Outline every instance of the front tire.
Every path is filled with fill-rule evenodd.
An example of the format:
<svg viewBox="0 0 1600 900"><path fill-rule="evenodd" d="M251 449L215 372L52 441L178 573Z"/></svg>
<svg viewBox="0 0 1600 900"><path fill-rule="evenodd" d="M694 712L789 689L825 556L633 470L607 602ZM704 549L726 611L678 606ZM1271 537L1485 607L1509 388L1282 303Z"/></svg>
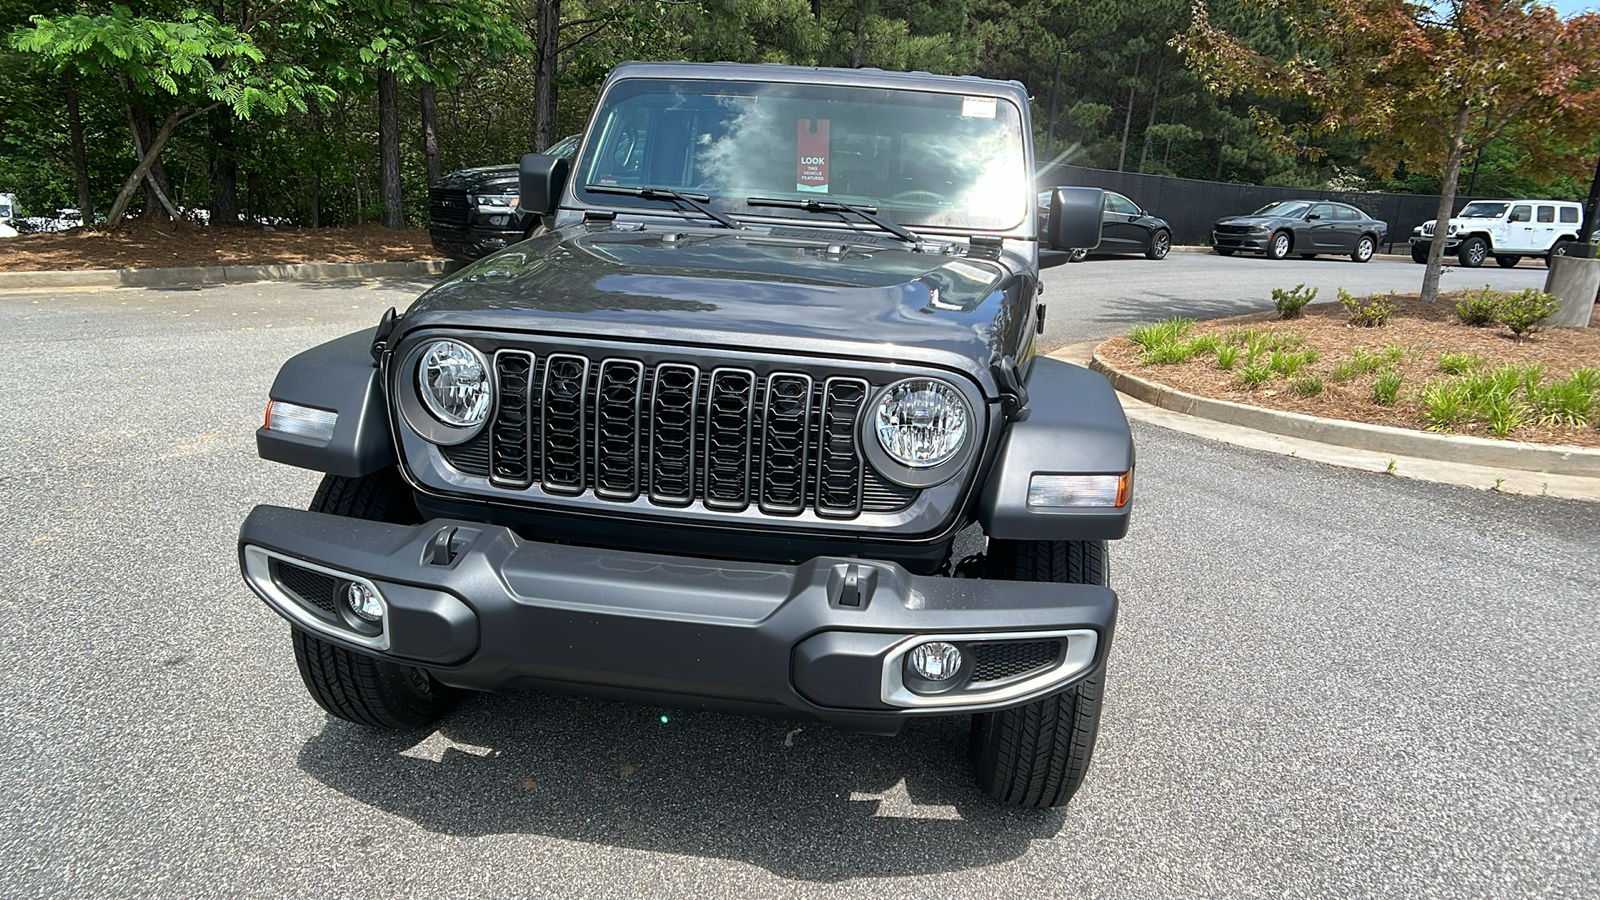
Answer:
<svg viewBox="0 0 1600 900"><path fill-rule="evenodd" d="M1276 260L1283 260L1288 256L1292 248L1292 240L1288 232L1279 231L1272 236L1267 253L1270 258Z"/></svg>
<svg viewBox="0 0 1600 900"><path fill-rule="evenodd" d="M1489 255L1490 249L1487 241L1483 237L1473 236L1463 241L1458 250L1458 261L1465 268L1476 268L1481 267Z"/></svg>
<svg viewBox="0 0 1600 900"><path fill-rule="evenodd" d="M1411 257L1415 263L1422 264L1426 264L1428 260L1428 249L1413 245L1411 249Z"/></svg>
<svg viewBox="0 0 1600 900"><path fill-rule="evenodd" d="M1363 263L1369 262L1375 253L1376 245L1375 239L1369 235L1362 235L1353 249L1350 257L1354 262Z"/></svg>
<svg viewBox="0 0 1600 900"><path fill-rule="evenodd" d="M1067 261L1071 263L1083 262L1089 254L1089 250L1085 248L1074 248L1068 251Z"/></svg>
<svg viewBox="0 0 1600 900"><path fill-rule="evenodd" d="M1232 255L1236 252L1234 248L1213 247L1214 251L1219 255L1227 257Z"/></svg>
<svg viewBox="0 0 1600 900"><path fill-rule="evenodd" d="M1150 245L1146 252L1146 257L1151 260L1161 260L1167 256L1171 248L1171 234L1164 230L1158 230L1152 237Z"/></svg>
<svg viewBox="0 0 1600 900"><path fill-rule="evenodd" d="M1080 786L1091 761L1098 730L1104 675L1102 671L1055 694L1024 705L973 717L972 756L979 783L992 798L1011 805L1040 808L1066 805ZM1108 585L1108 567L1105 541L993 541L989 549L989 576L1009 580Z"/></svg>
<svg viewBox="0 0 1600 900"><path fill-rule="evenodd" d="M459 701L460 692L437 681L424 669L392 663L344 648L296 628L291 633L298 668L306 688L318 705L335 717L373 727L408 730L429 724L448 712ZM396 524L416 524L420 519L409 489L393 468L356 478L325 475L309 508L314 512Z"/></svg>
<svg viewBox="0 0 1600 900"><path fill-rule="evenodd" d="M1521 260L1521 255L1514 255L1496 254L1495 257L1496 262L1500 267L1509 269L1518 265Z"/></svg>

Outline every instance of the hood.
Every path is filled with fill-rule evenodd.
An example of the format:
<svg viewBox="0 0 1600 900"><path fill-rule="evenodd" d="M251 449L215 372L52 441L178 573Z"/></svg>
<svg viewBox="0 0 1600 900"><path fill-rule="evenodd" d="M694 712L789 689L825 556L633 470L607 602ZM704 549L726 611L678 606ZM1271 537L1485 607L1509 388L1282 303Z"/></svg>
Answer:
<svg viewBox="0 0 1600 900"><path fill-rule="evenodd" d="M1248 215L1223 218L1218 220L1216 224L1240 225L1244 226L1269 225L1284 221L1285 217Z"/></svg>
<svg viewBox="0 0 1600 900"><path fill-rule="evenodd" d="M471 191L489 184L518 183L520 177L518 165L505 165L481 167L456 171L445 175L432 186L437 189L449 189Z"/></svg>
<svg viewBox="0 0 1600 900"><path fill-rule="evenodd" d="M422 295L405 315L409 327L436 325L550 333L872 358L920 359L984 373L1002 351L1009 307L998 288L1008 271L997 262L936 253L915 253L902 245L841 232L781 228L768 232L587 231L580 224L514 245L451 276Z"/></svg>

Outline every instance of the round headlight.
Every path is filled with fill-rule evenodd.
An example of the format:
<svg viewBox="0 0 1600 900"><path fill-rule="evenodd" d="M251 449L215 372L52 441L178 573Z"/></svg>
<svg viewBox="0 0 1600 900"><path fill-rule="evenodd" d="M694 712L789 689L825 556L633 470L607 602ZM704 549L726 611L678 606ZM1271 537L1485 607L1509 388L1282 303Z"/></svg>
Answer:
<svg viewBox="0 0 1600 900"><path fill-rule="evenodd" d="M874 426L880 446L894 461L911 468L931 468L949 461L960 451L969 429L967 406L958 390L945 382L933 379L908 379L892 386L881 395L874 417Z"/></svg>
<svg viewBox="0 0 1600 900"><path fill-rule="evenodd" d="M419 393L427 410L440 421L450 426L466 428L479 426L487 417L491 399L491 389L487 363L475 349L454 340L439 340L425 348L418 365L417 377Z"/></svg>

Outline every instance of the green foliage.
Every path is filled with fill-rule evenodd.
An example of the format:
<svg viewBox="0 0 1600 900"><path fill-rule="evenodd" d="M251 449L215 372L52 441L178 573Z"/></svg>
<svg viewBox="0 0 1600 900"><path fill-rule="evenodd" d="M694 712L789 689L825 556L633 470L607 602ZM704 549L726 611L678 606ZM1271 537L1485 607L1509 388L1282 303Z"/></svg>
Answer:
<svg viewBox="0 0 1600 900"><path fill-rule="evenodd" d="M1307 291L1303 282L1290 289L1272 289L1271 294L1276 307L1282 319L1297 319L1302 317L1304 307L1314 299L1319 289L1314 287Z"/></svg>
<svg viewBox="0 0 1600 900"><path fill-rule="evenodd" d="M1450 375L1460 375L1484 366L1484 358L1479 354L1443 352L1439 358L1437 367L1440 372Z"/></svg>
<svg viewBox="0 0 1600 900"><path fill-rule="evenodd" d="M1506 437L1522 426L1535 422L1548 427L1581 428L1592 422L1595 409L1600 405L1600 369L1579 369L1564 379L1547 380L1540 366L1503 365L1490 370L1477 365L1460 376L1428 382L1420 396L1424 422L1433 430L1457 430L1470 423L1480 424L1491 436Z"/></svg>
<svg viewBox="0 0 1600 900"><path fill-rule="evenodd" d="M1198 355L1210 353L1217 349L1220 340L1214 335L1202 335L1190 341L1187 336L1194 325L1193 319L1174 318L1151 324L1135 327L1130 334L1130 341L1140 348L1140 362L1147 365L1165 365L1186 363Z"/></svg>
<svg viewBox="0 0 1600 900"><path fill-rule="evenodd" d="M1258 387L1273 378L1273 371L1270 366L1259 364L1250 364L1241 368L1236 377L1239 383L1247 387L1253 388Z"/></svg>
<svg viewBox="0 0 1600 900"><path fill-rule="evenodd" d="M1350 323L1364 327L1376 327L1385 325L1396 309L1393 291L1385 297L1373 296L1364 299L1353 297L1341 287L1338 291L1339 302L1348 314Z"/></svg>
<svg viewBox="0 0 1600 900"><path fill-rule="evenodd" d="M1463 292L1461 300L1456 304L1456 311L1462 323L1476 327L1483 327L1495 324L1499 321L1502 294L1487 285L1481 290L1468 290Z"/></svg>
<svg viewBox="0 0 1600 900"><path fill-rule="evenodd" d="M1579 369L1563 380L1558 380L1546 385L1535 385L1528 392L1538 424L1546 426L1572 428L1584 427L1592 421L1596 407L1600 405L1600 369Z"/></svg>
<svg viewBox="0 0 1600 900"><path fill-rule="evenodd" d="M1232 369L1238 361L1242 348L1234 344L1225 344L1217 348L1216 353L1217 357L1216 362L1217 368L1227 371Z"/></svg>
<svg viewBox="0 0 1600 900"><path fill-rule="evenodd" d="M1499 305L1499 320L1519 338L1542 329L1543 320L1558 310L1558 304L1553 296L1537 289L1529 288L1513 294L1504 295Z"/></svg>
<svg viewBox="0 0 1600 900"><path fill-rule="evenodd" d="M1397 371L1391 369L1380 374L1374 381L1372 387L1373 399L1375 403L1385 406L1392 406L1396 402L1399 390L1403 382L1403 376Z"/></svg>
<svg viewBox="0 0 1600 900"><path fill-rule="evenodd" d="M1319 358L1315 350L1287 350L1273 351L1268 366L1270 370L1284 377L1289 377L1298 373L1307 366L1315 362Z"/></svg>
<svg viewBox="0 0 1600 900"><path fill-rule="evenodd" d="M1305 397L1311 397L1321 395L1325 389L1324 379L1318 375L1308 373L1295 379L1292 384L1297 393Z"/></svg>
<svg viewBox="0 0 1600 900"><path fill-rule="evenodd" d="M1370 351L1365 348L1356 348L1350 357L1338 363L1331 374L1336 381L1346 381L1378 371L1395 364L1399 358L1393 354L1400 348L1388 348L1381 354Z"/></svg>

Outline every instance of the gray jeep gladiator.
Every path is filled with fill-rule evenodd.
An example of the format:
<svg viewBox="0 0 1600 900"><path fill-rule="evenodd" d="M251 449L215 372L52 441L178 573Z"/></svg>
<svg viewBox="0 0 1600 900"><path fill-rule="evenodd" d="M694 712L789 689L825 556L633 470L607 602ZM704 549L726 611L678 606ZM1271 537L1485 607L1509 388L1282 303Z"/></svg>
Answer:
<svg viewBox="0 0 1600 900"><path fill-rule="evenodd" d="M418 728L445 714L464 692L530 688L661 705L810 718L850 731L895 735L911 716L970 716L977 780L998 801L1025 806L1064 805L1082 781L1093 750L1118 600L1108 585L1107 543L1127 533L1135 450L1120 404L1101 375L1035 354L1041 250L1097 246L1102 192L1057 187L1046 218L1036 216L1028 100L1022 85L968 77L722 64L626 64L608 76L573 161L531 154L520 162L520 202L550 226L430 287L404 314L297 355L280 370L257 441L262 458L326 473L308 511L258 505L242 525L238 549L245 583L289 623L300 674L312 697L332 715L375 727Z"/></svg>

